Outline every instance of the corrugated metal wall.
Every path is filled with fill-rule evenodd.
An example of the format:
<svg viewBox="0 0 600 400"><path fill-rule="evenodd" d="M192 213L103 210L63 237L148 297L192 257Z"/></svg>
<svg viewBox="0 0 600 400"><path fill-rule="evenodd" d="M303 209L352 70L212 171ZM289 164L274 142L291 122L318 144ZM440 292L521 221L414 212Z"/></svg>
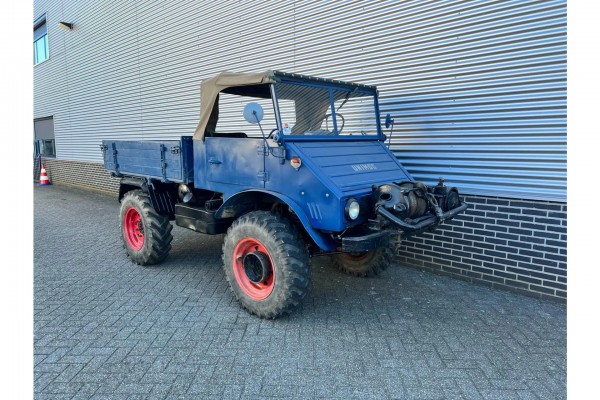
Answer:
<svg viewBox="0 0 600 400"><path fill-rule="evenodd" d="M333 1L216 1L34 1L35 18L46 12L48 22L50 58L34 68L35 117L54 115L58 158L100 162L99 142L107 138L163 139L192 134L199 116L199 81L223 70L248 71L275 69L377 85L380 89L382 112L395 115L396 125L392 147L415 178L433 183L441 174L465 193L566 201L566 1ZM75 23L75 30L65 32L57 28L59 19Z"/></svg>

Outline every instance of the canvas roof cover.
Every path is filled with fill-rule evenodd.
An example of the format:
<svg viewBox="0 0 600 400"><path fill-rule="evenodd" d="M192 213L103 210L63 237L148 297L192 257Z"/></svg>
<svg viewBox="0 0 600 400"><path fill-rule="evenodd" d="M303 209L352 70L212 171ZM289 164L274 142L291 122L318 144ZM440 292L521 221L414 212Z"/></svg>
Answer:
<svg viewBox="0 0 600 400"><path fill-rule="evenodd" d="M309 81L326 84L356 88L356 87L371 91L376 92L376 87L342 81L320 78L269 70L269 71L258 73L244 73L222 72L211 78L201 81L200 119L194 134L194 139L203 139L208 126L214 130L218 117L218 107L214 107L216 101L220 92L232 87L239 87L275 83L281 78L288 78L304 82ZM248 93L255 92L250 95L257 97L270 97L270 93L258 93L247 87Z"/></svg>

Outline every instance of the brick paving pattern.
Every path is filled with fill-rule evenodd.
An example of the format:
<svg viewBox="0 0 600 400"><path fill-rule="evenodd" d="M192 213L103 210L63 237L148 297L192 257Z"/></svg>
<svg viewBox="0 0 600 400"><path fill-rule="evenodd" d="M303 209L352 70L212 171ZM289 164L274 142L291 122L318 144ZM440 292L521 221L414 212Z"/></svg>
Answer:
<svg viewBox="0 0 600 400"><path fill-rule="evenodd" d="M395 265L375 279L352 278L336 271L326 257L314 258L312 288L302 308L289 317L273 321L260 320L241 310L228 288L221 267L222 236L207 237L175 226L172 253L162 265L145 268L131 264L123 252L117 224L118 201L103 195L52 186L35 188L34 335L34 390L36 399L261 399L265 398L390 399L566 399L566 311L565 306Z"/></svg>

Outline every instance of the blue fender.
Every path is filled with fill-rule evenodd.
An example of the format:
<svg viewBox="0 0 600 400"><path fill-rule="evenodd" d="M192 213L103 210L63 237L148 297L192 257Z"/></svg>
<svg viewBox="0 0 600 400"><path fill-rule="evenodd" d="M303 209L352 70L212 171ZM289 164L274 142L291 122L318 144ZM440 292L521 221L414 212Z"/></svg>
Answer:
<svg viewBox="0 0 600 400"><path fill-rule="evenodd" d="M240 200L246 196L255 194L260 195L264 195L265 194L277 199L291 208L301 222L304 228L316 244L324 251L335 251L339 245L327 235L313 229L308 218L302 208L297 203L287 196L279 193L266 190L250 189L235 194L227 199L219 209L215 212L215 218L223 218L232 216L234 215L228 215L234 210L236 205L241 203Z"/></svg>

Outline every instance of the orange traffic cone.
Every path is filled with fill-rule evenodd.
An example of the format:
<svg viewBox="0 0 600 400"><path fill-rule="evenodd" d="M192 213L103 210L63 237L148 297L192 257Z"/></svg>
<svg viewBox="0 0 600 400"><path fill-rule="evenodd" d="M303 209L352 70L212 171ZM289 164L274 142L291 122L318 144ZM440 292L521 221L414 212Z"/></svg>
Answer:
<svg viewBox="0 0 600 400"><path fill-rule="evenodd" d="M39 185L41 186L44 185L51 185L44 165L42 163L40 177L40 181Z"/></svg>

